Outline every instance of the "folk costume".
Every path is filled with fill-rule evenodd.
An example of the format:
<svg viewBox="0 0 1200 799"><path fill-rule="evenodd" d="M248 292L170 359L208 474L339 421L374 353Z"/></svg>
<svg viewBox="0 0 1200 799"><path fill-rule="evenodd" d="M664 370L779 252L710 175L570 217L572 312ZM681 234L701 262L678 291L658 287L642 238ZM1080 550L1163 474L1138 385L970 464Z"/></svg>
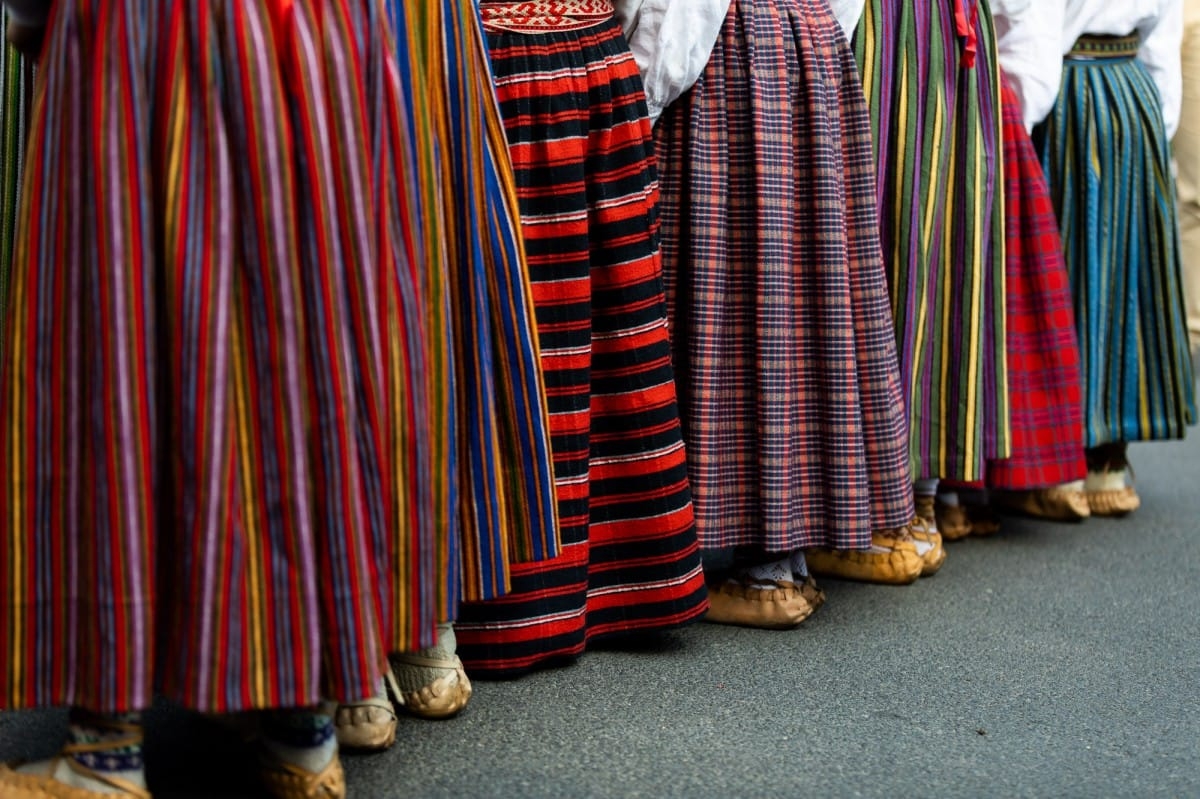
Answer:
<svg viewBox="0 0 1200 799"><path fill-rule="evenodd" d="M671 628L702 616L707 607L675 393L661 272L657 175L644 90L635 62L608 0L535 0L531 2L485 2L480 6L516 180L549 404L562 550L558 557L513 567L511 594L493 601L463 605L456 628L460 654L468 669L487 674L514 674L581 653L590 640L615 634Z"/></svg>
<svg viewBox="0 0 1200 799"><path fill-rule="evenodd" d="M1194 387L1183 305L1178 220L1168 141L1178 125L1181 93L1180 48L1183 25L1181 0L1132 0L1117 5L1097 0L1067 0L1061 6L1062 83L1053 109L1037 131L1044 167L1060 225L1071 284L1082 363L1085 438L1088 466L1085 489L1091 514L1122 515L1140 506L1126 456L1126 442L1180 438L1195 419Z"/></svg>
<svg viewBox="0 0 1200 799"><path fill-rule="evenodd" d="M794 627L822 601L808 573L804 549L819 562L834 550L854 553L859 578L907 583L921 574L923 553L935 570L945 553L938 546L919 551L908 528L913 519L903 402L876 219L869 122L849 44L830 8L821 2L733 1L723 15L713 13L726 5L643 0L625 22L653 102L668 106L656 128L662 192L664 274L700 545L711 555L731 550L742 563L728 576L711 569L710 620L764 627ZM658 78L703 67L690 90L668 105L681 91ZM708 58L695 64L683 43L716 39ZM713 23L700 30L697 17Z"/></svg>

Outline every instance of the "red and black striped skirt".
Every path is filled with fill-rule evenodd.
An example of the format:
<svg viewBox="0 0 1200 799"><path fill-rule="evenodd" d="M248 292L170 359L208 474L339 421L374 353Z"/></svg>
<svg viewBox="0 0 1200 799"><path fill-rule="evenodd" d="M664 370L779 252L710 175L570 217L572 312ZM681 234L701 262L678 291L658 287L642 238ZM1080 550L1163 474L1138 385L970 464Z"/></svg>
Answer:
<svg viewBox="0 0 1200 799"><path fill-rule="evenodd" d="M638 69L606 2L576 3L571 7L595 6L595 14L569 19L561 27L528 28L546 20L512 17L515 6L526 12L533 4L484 4L482 9L499 97L517 180L522 226L530 268L548 400L563 552L557 559L513 566L511 594L498 600L463 606L457 625L459 653L473 673L516 673L552 659L580 654L589 639L616 633L667 628L699 617L706 603L672 371L658 241L658 191L650 126Z"/></svg>

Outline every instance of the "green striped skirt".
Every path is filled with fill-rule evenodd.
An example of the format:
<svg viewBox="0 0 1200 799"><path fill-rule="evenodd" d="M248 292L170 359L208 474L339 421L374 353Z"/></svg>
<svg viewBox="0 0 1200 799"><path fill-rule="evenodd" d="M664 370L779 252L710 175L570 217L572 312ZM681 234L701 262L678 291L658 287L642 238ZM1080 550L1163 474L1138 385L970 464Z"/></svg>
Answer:
<svg viewBox="0 0 1200 799"><path fill-rule="evenodd" d="M854 43L871 115L876 150L881 240L888 274L899 359L910 417L910 449L914 478L979 479L985 459L1006 457L1010 449L1005 342L1004 237L998 67L992 18L986 0L868 0Z"/></svg>
<svg viewBox="0 0 1200 799"><path fill-rule="evenodd" d="M1170 151L1155 83L1137 58L1138 38L1132 37L1084 37L1065 59L1062 85L1056 107L1036 135L1061 229L1070 279L1083 368L1086 443L1089 447L1111 442L1179 438L1195 419L1194 389L1184 312L1174 181L1170 169Z"/></svg>

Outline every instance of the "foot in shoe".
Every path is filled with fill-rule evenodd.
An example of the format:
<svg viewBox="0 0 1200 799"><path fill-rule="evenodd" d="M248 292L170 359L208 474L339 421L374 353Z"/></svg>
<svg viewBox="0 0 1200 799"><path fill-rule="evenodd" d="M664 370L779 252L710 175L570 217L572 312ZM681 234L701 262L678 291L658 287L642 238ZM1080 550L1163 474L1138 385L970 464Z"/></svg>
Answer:
<svg viewBox="0 0 1200 799"><path fill-rule="evenodd" d="M471 683L456 652L457 643L452 623L438 624L438 638L434 646L414 653L402 653L391 655L391 684L399 703L413 715L430 719L447 718L457 714L466 706L473 692Z"/></svg>
<svg viewBox="0 0 1200 799"><path fill-rule="evenodd" d="M68 725L68 739L60 756L53 759L26 764L16 769L19 774L49 778L58 783L96 793L120 796L147 796L142 749L143 737L140 714L96 714L73 707Z"/></svg>
<svg viewBox="0 0 1200 799"><path fill-rule="evenodd" d="M383 680L380 681L375 695L358 702L344 703L338 706L334 721L339 747L345 749L377 751L389 748L395 741L398 722L397 717Z"/></svg>
<svg viewBox="0 0 1200 799"><path fill-rule="evenodd" d="M278 761L312 774L317 774L325 770L337 755L338 746L333 719L334 706L326 704L317 708L289 710L265 711L262 720L262 745L267 755Z"/></svg>

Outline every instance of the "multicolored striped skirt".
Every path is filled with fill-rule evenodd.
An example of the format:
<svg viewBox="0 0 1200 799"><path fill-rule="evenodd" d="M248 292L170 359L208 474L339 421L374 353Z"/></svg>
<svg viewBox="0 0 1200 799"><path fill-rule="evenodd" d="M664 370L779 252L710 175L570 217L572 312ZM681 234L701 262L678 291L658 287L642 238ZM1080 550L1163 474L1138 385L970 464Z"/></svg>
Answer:
<svg viewBox="0 0 1200 799"><path fill-rule="evenodd" d="M873 529L901 527L913 517L906 417L878 229L869 118L852 52L827 4L818 0L734 0L707 68L691 91L666 111L656 130L662 190L663 262L682 417L699 535L703 549L746 547L775 552L818 546L846 549L867 549Z"/></svg>
<svg viewBox="0 0 1200 799"><path fill-rule="evenodd" d="M417 588L438 575L402 571L407 536L428 550L432 510L419 487L429 446L421 436L434 409L418 378L426 331L409 224L397 207L411 191L394 35L377 0L204 2L56 2L41 61L20 210L0 375L0 621L0 707L71 704L108 712L142 708L158 693L194 708L217 712L362 698L373 693L388 649L431 639L436 613Z"/></svg>
<svg viewBox="0 0 1200 799"><path fill-rule="evenodd" d="M0 11L0 121L0 229L0 318L3 318L3 310L8 291L9 269L12 257L20 180L24 165L24 151L32 102L33 72L32 64L27 62L16 49L8 45L6 40L8 16Z"/></svg>
<svg viewBox="0 0 1200 799"><path fill-rule="evenodd" d="M994 489L1025 490L1054 486L1085 478L1080 363L1069 282L1062 254L1062 244L1041 165L1025 128L1019 99L1006 79L1002 83L1003 143L1005 156L1007 337L1007 352L1012 441L1011 457L987 463L986 484Z"/></svg>
<svg viewBox="0 0 1200 799"><path fill-rule="evenodd" d="M512 594L497 601L463 606L456 629L460 654L472 673L516 673L550 660L581 653L589 639L615 633L666 628L695 619L707 609L673 378L658 243L658 197L651 132L639 72L607 1L580 0L569 3L482 3L482 12L516 176L549 401L563 553L555 559L513 567Z"/></svg>
<svg viewBox="0 0 1200 799"><path fill-rule="evenodd" d="M433 463L420 487L432 492L436 549L432 572L450 579L430 585L412 577L430 572L421 567L400 583L427 591L437 589L434 601L440 620L453 619L460 602L493 599L509 590L511 562L539 561L559 553L548 415L534 319L533 301L520 233L514 180L477 9L473 0L441 0L437 3L415 4L389 0L389 12L399 40L401 85L406 91L401 115L410 184L397 194L404 211L406 240L413 254L411 265L425 293L428 325L423 389L431 396L433 413L425 423L418 419L406 430L427 429ZM419 562L399 558L397 569Z"/></svg>
<svg viewBox="0 0 1200 799"><path fill-rule="evenodd" d="M1005 338L1004 253L998 70L991 16L985 0L869 0L854 40L875 138L881 235L891 295L899 359L910 416L910 447L914 478L979 479L986 458L1005 457L1009 450Z"/></svg>
<svg viewBox="0 0 1200 799"><path fill-rule="evenodd" d="M1196 417L1194 386L1184 314L1175 190L1158 92L1146 68L1136 59L1139 43L1136 37L1083 37L1064 61L1063 84L1054 110L1037 132L1050 192L1059 220L1071 286L1082 361L1085 443L1090 447L1112 442L1180 438Z"/></svg>

